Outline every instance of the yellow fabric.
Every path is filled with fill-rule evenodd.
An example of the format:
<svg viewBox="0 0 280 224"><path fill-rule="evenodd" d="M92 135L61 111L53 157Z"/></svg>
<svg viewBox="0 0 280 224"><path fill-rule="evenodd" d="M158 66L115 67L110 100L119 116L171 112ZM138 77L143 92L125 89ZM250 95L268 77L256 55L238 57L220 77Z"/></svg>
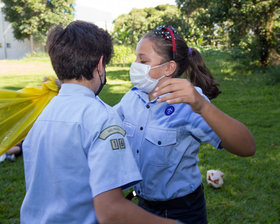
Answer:
<svg viewBox="0 0 280 224"><path fill-rule="evenodd" d="M0 89L0 155L4 154L7 151L12 147L24 139L35 121L40 114L53 97L57 95L58 89L54 78L49 78L49 80L45 82L39 87L33 87L21 89L20 91L15 91Z"/></svg>

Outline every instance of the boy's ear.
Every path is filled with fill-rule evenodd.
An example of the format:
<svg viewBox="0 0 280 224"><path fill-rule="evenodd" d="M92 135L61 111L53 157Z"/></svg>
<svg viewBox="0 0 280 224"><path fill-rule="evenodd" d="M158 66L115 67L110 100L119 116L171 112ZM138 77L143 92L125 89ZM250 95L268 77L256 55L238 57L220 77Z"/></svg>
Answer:
<svg viewBox="0 0 280 224"><path fill-rule="evenodd" d="M99 75L102 75L101 71L102 73L103 70L103 55L102 55L99 60L98 64L97 65L94 69L93 72L93 76L95 72L98 72Z"/></svg>
<svg viewBox="0 0 280 224"><path fill-rule="evenodd" d="M172 61L169 61L168 66L166 70L166 76L168 77L172 75L176 70L177 66L176 62L174 60L170 60Z"/></svg>
<svg viewBox="0 0 280 224"><path fill-rule="evenodd" d="M102 71L103 67L103 54L100 58L100 59L97 66L99 72Z"/></svg>

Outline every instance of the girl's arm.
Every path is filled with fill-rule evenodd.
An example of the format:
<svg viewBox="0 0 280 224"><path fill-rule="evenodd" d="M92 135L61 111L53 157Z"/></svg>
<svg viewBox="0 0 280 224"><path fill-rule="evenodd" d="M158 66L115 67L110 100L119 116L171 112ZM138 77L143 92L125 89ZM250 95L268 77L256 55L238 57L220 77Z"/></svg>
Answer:
<svg viewBox="0 0 280 224"><path fill-rule="evenodd" d="M212 104L206 101L205 105L201 109L200 114L213 130L221 139L221 146L230 152L237 155L242 156L249 156L254 155L255 151L255 144L254 139L247 127L240 122L236 120L224 113Z"/></svg>
<svg viewBox="0 0 280 224"><path fill-rule="evenodd" d="M200 114L213 130L221 139L221 146L230 152L237 155L242 156L249 156L254 155L255 151L255 142L253 137L247 127L240 122L234 119L228 115L224 113L212 104L206 100L198 93L190 82L184 79L177 79L173 78L161 83L156 89L154 95L155 97L160 96L167 93L171 93L159 99L158 98L158 102L166 102L170 104L183 103L187 103L191 106L193 111Z"/></svg>

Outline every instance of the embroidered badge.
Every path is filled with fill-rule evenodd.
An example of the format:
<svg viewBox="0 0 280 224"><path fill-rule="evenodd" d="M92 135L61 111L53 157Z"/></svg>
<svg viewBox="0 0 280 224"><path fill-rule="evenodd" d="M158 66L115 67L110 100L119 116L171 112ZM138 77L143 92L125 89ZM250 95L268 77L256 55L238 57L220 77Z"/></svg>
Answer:
<svg viewBox="0 0 280 224"><path fill-rule="evenodd" d="M121 149L125 149L125 142L123 138L118 138L120 139L112 139L110 140L112 149L115 150Z"/></svg>
<svg viewBox="0 0 280 224"><path fill-rule="evenodd" d="M168 106L165 110L165 114L166 116L170 116L175 110L174 106Z"/></svg>
<svg viewBox="0 0 280 224"><path fill-rule="evenodd" d="M120 126L114 125L109 127L108 127L101 132L99 136L100 139L104 140L111 135L114 134L118 133L122 135L123 136L125 136L126 133L124 129L123 130Z"/></svg>
<svg viewBox="0 0 280 224"><path fill-rule="evenodd" d="M115 150L119 149L119 147L117 139L112 139L111 141L110 139L111 145L113 150Z"/></svg>
<svg viewBox="0 0 280 224"><path fill-rule="evenodd" d="M125 149L125 142L123 138L119 138L121 139L118 139L119 144L121 149Z"/></svg>

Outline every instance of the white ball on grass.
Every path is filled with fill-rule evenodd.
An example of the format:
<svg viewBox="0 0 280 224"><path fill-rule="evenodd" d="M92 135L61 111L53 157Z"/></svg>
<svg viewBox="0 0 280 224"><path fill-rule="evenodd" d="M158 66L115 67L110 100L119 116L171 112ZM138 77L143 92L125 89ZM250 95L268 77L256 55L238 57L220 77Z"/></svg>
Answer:
<svg viewBox="0 0 280 224"><path fill-rule="evenodd" d="M224 181L223 182L224 173L218 170L208 170L207 173L207 183L211 186L215 188L219 188L223 185Z"/></svg>

